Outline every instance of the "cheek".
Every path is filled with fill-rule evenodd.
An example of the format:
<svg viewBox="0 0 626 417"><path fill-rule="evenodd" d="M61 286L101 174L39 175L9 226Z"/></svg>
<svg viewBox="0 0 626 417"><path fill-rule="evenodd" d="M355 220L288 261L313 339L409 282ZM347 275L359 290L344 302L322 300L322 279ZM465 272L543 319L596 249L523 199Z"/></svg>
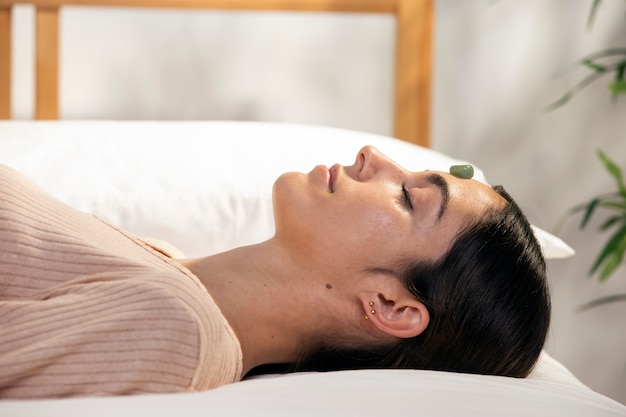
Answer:
<svg viewBox="0 0 626 417"><path fill-rule="evenodd" d="M394 235L399 233L400 229L399 225L400 225L401 218L393 213L389 213L373 211L361 213L354 213L354 221L357 221L356 228L363 236L367 236L371 240L385 240Z"/></svg>
<svg viewBox="0 0 626 417"><path fill-rule="evenodd" d="M436 261L446 254L450 249L454 240L461 231L461 227L464 223L463 218L460 216L454 218L454 221L443 222L437 227L430 230L425 233L420 235L420 240L419 244L421 257L428 260Z"/></svg>
<svg viewBox="0 0 626 417"><path fill-rule="evenodd" d="M346 232L367 240L377 242L389 240L392 235L402 234L410 229L410 215L400 204L394 192L395 188L380 186L369 188L363 186L357 187L332 203L333 216L336 216L335 224L348 230ZM349 239L353 236L345 236Z"/></svg>
<svg viewBox="0 0 626 417"><path fill-rule="evenodd" d="M393 198L390 193L379 190L369 192L362 189L346 190L343 195L325 195L307 183L307 178L296 173L287 173L278 178L274 185L273 196L276 233L281 239L288 239L292 247L305 248L312 255L322 253L326 259L341 260L351 265L377 263L391 259L397 259L402 255L398 252L408 249L414 241L410 235L412 228L410 216Z"/></svg>
<svg viewBox="0 0 626 417"><path fill-rule="evenodd" d="M388 207L378 210L373 206L366 210L352 210L342 215L335 223L337 227L335 237L341 241L341 245L356 256L360 256L365 261L370 261L376 264L401 257L399 253L401 247L400 242L404 241L408 245L407 231L410 230L403 216L394 209Z"/></svg>

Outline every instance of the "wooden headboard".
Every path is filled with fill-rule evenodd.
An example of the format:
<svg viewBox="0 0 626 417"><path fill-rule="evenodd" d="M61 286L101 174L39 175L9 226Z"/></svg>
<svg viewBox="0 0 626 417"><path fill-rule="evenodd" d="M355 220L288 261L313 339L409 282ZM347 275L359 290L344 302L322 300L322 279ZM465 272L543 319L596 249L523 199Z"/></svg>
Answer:
<svg viewBox="0 0 626 417"><path fill-rule="evenodd" d="M35 54L35 119L58 119L59 115L59 11L62 6L93 6L235 10L258 11L339 12L387 13L395 15L397 28L394 91L394 137L424 146L429 146L429 132L430 114L434 0L0 0L0 119L11 119L11 24L12 8L14 4L30 4L35 6Z"/></svg>

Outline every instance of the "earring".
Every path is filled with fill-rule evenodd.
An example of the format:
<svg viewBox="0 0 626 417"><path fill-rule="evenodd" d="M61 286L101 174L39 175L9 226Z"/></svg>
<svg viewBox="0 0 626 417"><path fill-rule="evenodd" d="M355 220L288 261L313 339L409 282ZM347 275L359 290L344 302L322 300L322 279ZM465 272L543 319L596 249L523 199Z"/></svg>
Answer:
<svg viewBox="0 0 626 417"><path fill-rule="evenodd" d="M369 304L370 307L373 307L375 303L373 302L375 301L370 301ZM369 320L369 317L366 313L365 318L365 320ZM375 310L373 309L371 309L371 314L375 314Z"/></svg>

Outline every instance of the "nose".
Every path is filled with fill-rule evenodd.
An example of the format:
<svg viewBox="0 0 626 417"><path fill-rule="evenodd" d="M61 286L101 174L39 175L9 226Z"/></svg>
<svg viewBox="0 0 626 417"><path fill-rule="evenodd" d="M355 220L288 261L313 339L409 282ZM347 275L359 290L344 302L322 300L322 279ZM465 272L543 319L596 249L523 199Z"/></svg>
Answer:
<svg viewBox="0 0 626 417"><path fill-rule="evenodd" d="M385 170L389 170L389 169L402 171L403 169L373 146L368 145L362 148L357 155L356 163L355 164L357 168L357 176L359 180L364 181L370 180L372 178L378 173Z"/></svg>

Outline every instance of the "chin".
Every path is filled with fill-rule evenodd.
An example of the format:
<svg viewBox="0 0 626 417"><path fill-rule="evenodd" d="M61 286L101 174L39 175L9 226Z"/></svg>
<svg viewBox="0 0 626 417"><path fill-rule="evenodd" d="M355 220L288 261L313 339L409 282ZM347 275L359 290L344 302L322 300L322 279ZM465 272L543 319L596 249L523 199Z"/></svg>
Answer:
<svg viewBox="0 0 626 417"><path fill-rule="evenodd" d="M281 200L292 198L296 193L298 181L298 177L304 175L296 172L295 172L288 172L279 176L275 181L273 185L272 192L272 201L275 207Z"/></svg>
<svg viewBox="0 0 626 417"><path fill-rule="evenodd" d="M272 202L275 222L277 227L281 219L293 217L295 208L300 206L302 201L302 195L300 191L304 185L302 180L303 174L294 172L289 172L279 176L273 184L272 193Z"/></svg>
<svg viewBox="0 0 626 417"><path fill-rule="evenodd" d="M307 229L307 225L311 220L312 210L314 210L314 196L311 192L311 185L306 174L294 172L288 172L278 177L273 186L272 193L272 201L275 227L277 233L293 233L302 232Z"/></svg>

